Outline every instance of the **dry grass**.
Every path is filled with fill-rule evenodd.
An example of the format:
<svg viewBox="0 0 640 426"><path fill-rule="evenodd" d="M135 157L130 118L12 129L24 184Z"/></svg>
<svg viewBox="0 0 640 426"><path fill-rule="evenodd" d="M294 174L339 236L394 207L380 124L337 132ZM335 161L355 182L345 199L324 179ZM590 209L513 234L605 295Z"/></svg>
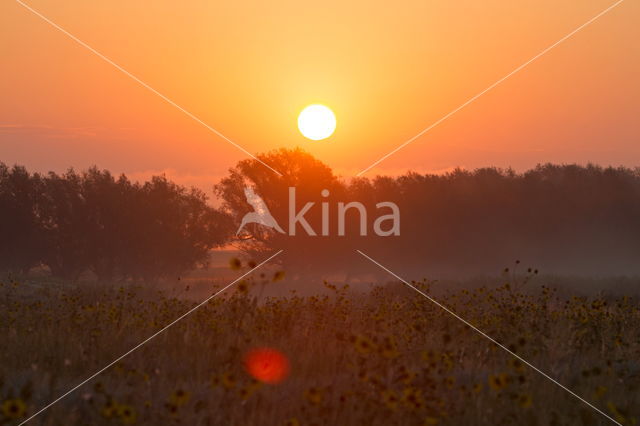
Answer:
<svg viewBox="0 0 640 426"><path fill-rule="evenodd" d="M292 296L255 301L262 283L248 281L211 302L34 420L33 424L56 425L116 424L279 425L521 424L525 425L610 424L608 420L525 366L406 287L389 285L364 294L326 284L331 294L312 297ZM193 306L189 298L169 297L136 287L63 286L42 282L36 286L5 281L0 289L0 331L2 338L0 377L1 417L8 425L17 423ZM522 294L506 286L460 291L440 299L444 304L626 425L640 420L640 356L639 303L631 299L561 299L548 287L534 294ZM247 375L242 365L243 353L260 346L275 347L287 355L291 363L290 377L276 385L260 384ZM429 292L429 282L416 283Z"/></svg>

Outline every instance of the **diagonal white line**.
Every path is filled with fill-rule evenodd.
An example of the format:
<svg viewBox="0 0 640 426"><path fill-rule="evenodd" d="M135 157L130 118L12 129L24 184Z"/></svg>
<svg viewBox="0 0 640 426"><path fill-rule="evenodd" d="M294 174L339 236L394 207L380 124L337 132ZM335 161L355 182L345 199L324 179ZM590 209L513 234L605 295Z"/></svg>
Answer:
<svg viewBox="0 0 640 426"><path fill-rule="evenodd" d="M54 22L20 0L14 0L19 4L76 42L138 83L164 100L209 130L221 138L228 142L272 171L281 177L282 174L270 166L214 128L193 114L134 75L107 57Z"/></svg>
<svg viewBox="0 0 640 426"><path fill-rule="evenodd" d="M536 367L520 356L494 339L457 314L428 295L409 283L405 280L360 250L355 250L361 255L402 282L409 287L417 292L442 309L496 345L513 356L564 390L590 407L617 425L621 426L623 425L595 406L571 390L554 379L543 371Z"/></svg>
<svg viewBox="0 0 640 426"><path fill-rule="evenodd" d="M470 104L483 95L512 76L554 48L616 7L625 0L619 0L596 15L551 45L546 48L536 55L506 75L450 112L432 124L385 155L355 175L361 176L384 160L397 152L423 135L427 132Z"/></svg>
<svg viewBox="0 0 640 426"><path fill-rule="evenodd" d="M87 378L39 410L18 425L20 426L25 424L76 390L99 375L106 370L162 333L201 307L233 285L268 262L279 254L284 250L280 250L233 281L229 284L206 299L147 338L120 356Z"/></svg>

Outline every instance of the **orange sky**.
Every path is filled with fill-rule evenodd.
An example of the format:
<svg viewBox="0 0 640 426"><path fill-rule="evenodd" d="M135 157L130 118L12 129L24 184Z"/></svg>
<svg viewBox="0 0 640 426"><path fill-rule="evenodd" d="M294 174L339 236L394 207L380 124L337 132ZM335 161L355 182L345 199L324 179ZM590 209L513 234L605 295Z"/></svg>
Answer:
<svg viewBox="0 0 640 426"><path fill-rule="evenodd" d="M27 3L250 151L257 153L280 147L301 146L345 176L355 174L613 3L609 0L569 1L406 1L397 6L388 2L322 1L237 2L113 0L106 2L31 0ZM39 171L98 166L140 177L163 170L180 182L208 187L245 155L13 1L0 2L0 162L22 164ZM628 0L367 174L446 170L453 167L512 166L521 171L540 162L594 162L605 165L640 166L640 3ZM309 103L324 103L336 112L338 129L330 139L312 143L297 132L297 113Z"/></svg>

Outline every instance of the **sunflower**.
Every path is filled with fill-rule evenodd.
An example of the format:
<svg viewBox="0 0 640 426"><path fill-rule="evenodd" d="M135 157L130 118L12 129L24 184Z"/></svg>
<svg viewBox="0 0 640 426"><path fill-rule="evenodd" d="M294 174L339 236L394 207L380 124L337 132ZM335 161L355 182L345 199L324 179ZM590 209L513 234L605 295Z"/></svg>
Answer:
<svg viewBox="0 0 640 426"><path fill-rule="evenodd" d="M394 391L389 389L387 389L382 392L382 399L385 404L389 409L394 410L397 408L399 402L399 398L398 397Z"/></svg>
<svg viewBox="0 0 640 426"><path fill-rule="evenodd" d="M171 416L176 416L178 413L178 406L174 405L176 404L169 403L165 403L165 407Z"/></svg>
<svg viewBox="0 0 640 426"><path fill-rule="evenodd" d="M244 401L248 400L248 399L254 392L256 388L257 387L251 386L253 385L248 385L238 390L238 394L240 398Z"/></svg>
<svg viewBox="0 0 640 426"><path fill-rule="evenodd" d="M238 293L243 294L243 295L248 293L248 285L246 281L247 280L243 280L238 283L237 288Z"/></svg>
<svg viewBox="0 0 640 426"><path fill-rule="evenodd" d="M385 337L380 349L382 356L386 358L391 359L398 357L399 355L395 341L392 337Z"/></svg>
<svg viewBox="0 0 640 426"><path fill-rule="evenodd" d="M403 394L403 400L406 405L411 408L416 409L421 409L424 405L424 400L423 395L421 390L413 387L409 387L404 389Z"/></svg>
<svg viewBox="0 0 640 426"><path fill-rule="evenodd" d="M503 389L507 386L509 379L508 375L503 373L499 375L491 375L489 378L489 385L493 390L498 391L502 390Z"/></svg>
<svg viewBox="0 0 640 426"><path fill-rule="evenodd" d="M523 363L520 360L516 358L510 358L508 362L511 368L518 372L522 372L525 371L525 367Z"/></svg>
<svg viewBox="0 0 640 426"><path fill-rule="evenodd" d="M357 351L362 354L367 354L374 348L374 344L371 340L364 336L352 336L352 340Z"/></svg>
<svg viewBox="0 0 640 426"><path fill-rule="evenodd" d="M533 402L532 396L527 394L523 394L518 397L518 401L521 407L524 408L529 408L532 406Z"/></svg>
<svg viewBox="0 0 640 426"><path fill-rule="evenodd" d="M455 377L453 376L447 376L449 377L445 377L443 380L444 385L449 389L453 389L453 387L455 383Z"/></svg>
<svg viewBox="0 0 640 426"><path fill-rule="evenodd" d="M238 270L242 268L242 263L240 259L234 257L229 260L229 267L233 270Z"/></svg>
<svg viewBox="0 0 640 426"><path fill-rule="evenodd" d="M236 383L236 379L233 373L225 372L222 376L222 382L223 386L227 389L231 389L235 387Z"/></svg>
<svg viewBox="0 0 640 426"><path fill-rule="evenodd" d="M598 399L602 398L607 392L608 390L606 387L602 386L598 386L596 389L595 394L595 398Z"/></svg>
<svg viewBox="0 0 640 426"><path fill-rule="evenodd" d="M322 401L323 397L323 393L322 390L314 387L312 387L305 391L305 395L306 399L312 404L315 405L319 405Z"/></svg>
<svg viewBox="0 0 640 426"><path fill-rule="evenodd" d="M185 404L189 401L190 397L190 393L182 389L178 389L172 393L169 400L171 403L177 406L180 406Z"/></svg>
<svg viewBox="0 0 640 426"><path fill-rule="evenodd" d="M14 399L8 399L4 401L1 408L3 415L7 418L13 419L17 419L21 418L25 415L26 411L26 405L24 401L18 397Z"/></svg>
<svg viewBox="0 0 640 426"><path fill-rule="evenodd" d="M101 411L101 415L106 418L109 419L113 417L117 414L118 407L116 403L114 401L110 400L109 400L102 409Z"/></svg>
<svg viewBox="0 0 640 426"><path fill-rule="evenodd" d="M132 424L136 422L137 417L135 409L131 406L124 404L118 406L117 413L120 418L124 424Z"/></svg>

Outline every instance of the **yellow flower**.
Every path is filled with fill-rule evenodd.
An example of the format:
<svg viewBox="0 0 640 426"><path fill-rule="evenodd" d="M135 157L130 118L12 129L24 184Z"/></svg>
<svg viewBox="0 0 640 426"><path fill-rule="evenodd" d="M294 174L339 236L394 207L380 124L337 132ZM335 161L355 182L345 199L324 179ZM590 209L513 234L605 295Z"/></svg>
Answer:
<svg viewBox="0 0 640 426"><path fill-rule="evenodd" d="M364 336L352 336L351 340L352 340L357 351L362 354L367 354L374 349L374 345L371 340Z"/></svg>
<svg viewBox="0 0 640 426"><path fill-rule="evenodd" d="M452 389L455 383L455 377L451 376L450 376L443 379L443 382L448 389Z"/></svg>
<svg viewBox="0 0 640 426"><path fill-rule="evenodd" d="M608 390L607 387L602 386L598 386L596 389L595 394L596 399L600 399L601 398L606 394Z"/></svg>
<svg viewBox="0 0 640 426"><path fill-rule="evenodd" d="M109 400L102 409L101 411L101 415L106 418L111 418L115 415L117 414L118 407L116 403L110 400Z"/></svg>
<svg viewBox="0 0 640 426"><path fill-rule="evenodd" d="M313 405L317 405L321 403L323 398L323 394L322 390L314 387L312 387L305 391L305 396L308 401Z"/></svg>
<svg viewBox="0 0 640 426"><path fill-rule="evenodd" d="M135 423L137 418L135 410L133 407L124 404L118 406L117 411L118 416L119 416L124 424L131 424Z"/></svg>
<svg viewBox="0 0 640 426"><path fill-rule="evenodd" d="M380 349L382 356L386 358L391 359L396 358L399 354L397 350L397 345L392 337L385 337L382 345Z"/></svg>
<svg viewBox="0 0 640 426"><path fill-rule="evenodd" d="M225 388L228 389L234 388L236 383L236 379L233 373L232 373L227 372L223 374L222 379L222 383Z"/></svg>
<svg viewBox="0 0 640 426"><path fill-rule="evenodd" d="M424 400L421 389L410 387L403 390L403 400L405 404L411 408L416 409L421 409L424 405Z"/></svg>
<svg viewBox="0 0 640 426"><path fill-rule="evenodd" d="M452 369L454 365L453 361L451 357L448 353L443 353L441 357L442 363L446 370L450 370Z"/></svg>
<svg viewBox="0 0 640 426"><path fill-rule="evenodd" d="M169 400L171 403L179 407L180 406L185 404L189 401L190 397L190 393L181 389L178 389L172 393Z"/></svg>
<svg viewBox="0 0 640 426"><path fill-rule="evenodd" d="M383 401L388 408L392 410L396 409L398 405L399 399L395 392L393 390L387 389L382 392L382 397Z"/></svg>
<svg viewBox="0 0 640 426"><path fill-rule="evenodd" d="M243 295L248 293L248 285L246 281L247 280L243 280L238 283L237 288L238 293L243 294Z"/></svg>
<svg viewBox="0 0 640 426"><path fill-rule="evenodd" d="M233 257L235 258L231 258L229 262L229 265L232 270L238 270L242 268L242 263L240 259Z"/></svg>
<svg viewBox="0 0 640 426"><path fill-rule="evenodd" d="M242 400L246 401L254 392L259 386L258 386L250 384L249 385L242 387L238 392L238 394Z"/></svg>
<svg viewBox="0 0 640 426"><path fill-rule="evenodd" d="M281 280L284 279L285 273L284 271L276 271L273 276L273 282L276 282Z"/></svg>
<svg viewBox="0 0 640 426"><path fill-rule="evenodd" d="M178 408L175 404L169 403L165 403L165 406L171 416L176 416L178 413Z"/></svg>
<svg viewBox="0 0 640 426"><path fill-rule="evenodd" d="M300 426L300 422L295 417L286 421L285 426Z"/></svg>
<svg viewBox="0 0 640 426"><path fill-rule="evenodd" d="M502 390L503 389L507 386L509 379L508 375L504 373L501 373L503 374L489 376L489 385L493 390L498 391Z"/></svg>
<svg viewBox="0 0 640 426"><path fill-rule="evenodd" d="M525 369L524 365L519 359L515 358L510 358L508 362L508 363L515 371L519 372L523 372Z"/></svg>
<svg viewBox="0 0 640 426"><path fill-rule="evenodd" d="M522 408L529 408L532 406L533 402L531 395L525 394L521 394L518 398L519 403Z"/></svg>
<svg viewBox="0 0 640 426"><path fill-rule="evenodd" d="M427 350L422 352L422 359L426 362L432 362L436 360L436 356L437 356L435 352L431 350Z"/></svg>
<svg viewBox="0 0 640 426"><path fill-rule="evenodd" d="M214 375L213 375L211 379L211 387L214 388L221 384L221 380L220 376Z"/></svg>
<svg viewBox="0 0 640 426"><path fill-rule="evenodd" d="M24 416L26 412L26 405L22 399L16 398L14 399L8 399L3 402L1 409L4 416L11 419L18 419Z"/></svg>
<svg viewBox="0 0 640 426"><path fill-rule="evenodd" d="M402 366L400 370L401 371L399 376L398 377L400 381L402 381L403 384L408 385L413 382L417 375L416 373L407 369L405 368L407 367Z"/></svg>

